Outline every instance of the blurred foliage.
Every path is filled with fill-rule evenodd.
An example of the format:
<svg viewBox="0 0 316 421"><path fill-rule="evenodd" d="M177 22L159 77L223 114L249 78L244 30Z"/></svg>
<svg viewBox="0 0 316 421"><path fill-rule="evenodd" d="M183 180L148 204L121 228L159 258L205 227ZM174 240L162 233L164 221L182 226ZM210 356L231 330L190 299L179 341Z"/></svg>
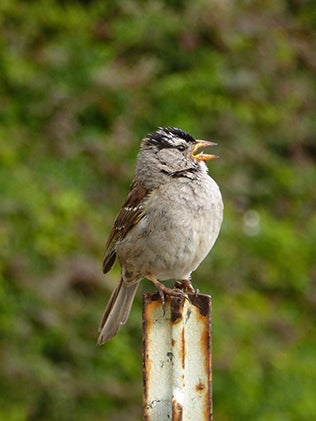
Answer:
<svg viewBox="0 0 316 421"><path fill-rule="evenodd" d="M2 0L0 7L0 218L0 339L0 421L141 420L141 290L138 296L129 321L116 338L100 349L95 346L98 322L112 287L119 275L118 267L104 277L100 274L103 248L115 214L124 198L134 170L135 158L141 137L158 126L173 125L186 129L198 138L217 139L221 160L210 165L210 172L221 186L225 203L225 218L221 235L212 253L194 275L194 282L200 290L213 295L214 389L214 407L216 420L297 421L312 420L316 412L315 394L316 224L315 164L316 98L316 8L312 0L223 1L219 0L171 1L36 1ZM152 288L145 280L141 289Z"/></svg>

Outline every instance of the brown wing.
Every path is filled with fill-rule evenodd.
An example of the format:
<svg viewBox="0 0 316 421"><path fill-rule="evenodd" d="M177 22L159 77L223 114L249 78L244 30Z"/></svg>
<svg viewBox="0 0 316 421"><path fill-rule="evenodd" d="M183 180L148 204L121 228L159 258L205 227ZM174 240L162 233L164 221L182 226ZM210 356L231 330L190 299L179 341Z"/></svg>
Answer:
<svg viewBox="0 0 316 421"><path fill-rule="evenodd" d="M127 198L116 218L111 232L106 245L103 266L103 272L107 273L111 268L114 263L116 256L116 248L117 242L122 240L130 229L144 216L144 199L151 193L144 186L137 186L133 183L130 188Z"/></svg>

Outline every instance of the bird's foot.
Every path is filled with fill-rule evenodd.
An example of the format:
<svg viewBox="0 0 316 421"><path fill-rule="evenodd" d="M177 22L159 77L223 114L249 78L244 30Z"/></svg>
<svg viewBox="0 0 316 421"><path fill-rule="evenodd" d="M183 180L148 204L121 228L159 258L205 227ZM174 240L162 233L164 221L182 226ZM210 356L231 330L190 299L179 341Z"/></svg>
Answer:
<svg viewBox="0 0 316 421"><path fill-rule="evenodd" d="M178 281L175 283L174 288L177 288L175 289L183 291L186 293L194 293L196 296L199 292L199 290L194 288L190 280L191 279L183 279L185 280Z"/></svg>
<svg viewBox="0 0 316 421"><path fill-rule="evenodd" d="M185 293L186 291L182 288L177 288L176 284L173 288L169 288L164 285L158 281L155 277L151 275L147 275L147 278L153 282L156 287L160 297L162 304L163 314L165 314L166 304L166 296L170 296L187 299L187 297Z"/></svg>

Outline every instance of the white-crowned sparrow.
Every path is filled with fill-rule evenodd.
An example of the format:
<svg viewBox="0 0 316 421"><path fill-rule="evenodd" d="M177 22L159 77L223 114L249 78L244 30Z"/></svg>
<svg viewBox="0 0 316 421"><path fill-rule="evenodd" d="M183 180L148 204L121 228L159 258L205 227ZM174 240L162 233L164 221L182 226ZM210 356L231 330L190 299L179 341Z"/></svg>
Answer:
<svg viewBox="0 0 316 421"><path fill-rule="evenodd" d="M126 323L139 282L145 277L154 282L162 297L166 294L177 295L180 291L165 287L158 280L163 281L173 279L181 281L186 290L193 291L190 281L191 272L195 270L210 251L217 238L223 218L223 205L220 191L216 183L207 173L207 168L204 162L218 157L197 151L215 143L202 140L196 140L188 133L178 128L166 127L149 134L143 139L137 160L136 173L126 200L116 218L106 246L103 268L105 274L111 269L117 255L121 268L121 277L110 298L100 324L98 343L102 344L116 334L121 324Z"/></svg>

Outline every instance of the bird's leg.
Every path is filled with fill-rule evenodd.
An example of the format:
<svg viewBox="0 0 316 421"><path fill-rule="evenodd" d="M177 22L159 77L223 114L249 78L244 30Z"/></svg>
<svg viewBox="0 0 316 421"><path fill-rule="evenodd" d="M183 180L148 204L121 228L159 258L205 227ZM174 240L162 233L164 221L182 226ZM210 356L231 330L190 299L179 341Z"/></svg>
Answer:
<svg viewBox="0 0 316 421"><path fill-rule="evenodd" d="M186 298L184 291L179 289L169 288L165 286L156 279L153 275L147 273L146 277L153 282L157 289L162 302L163 313L165 314L165 310L166 306L165 298L168 294L168 296L173 296L177 297Z"/></svg>

